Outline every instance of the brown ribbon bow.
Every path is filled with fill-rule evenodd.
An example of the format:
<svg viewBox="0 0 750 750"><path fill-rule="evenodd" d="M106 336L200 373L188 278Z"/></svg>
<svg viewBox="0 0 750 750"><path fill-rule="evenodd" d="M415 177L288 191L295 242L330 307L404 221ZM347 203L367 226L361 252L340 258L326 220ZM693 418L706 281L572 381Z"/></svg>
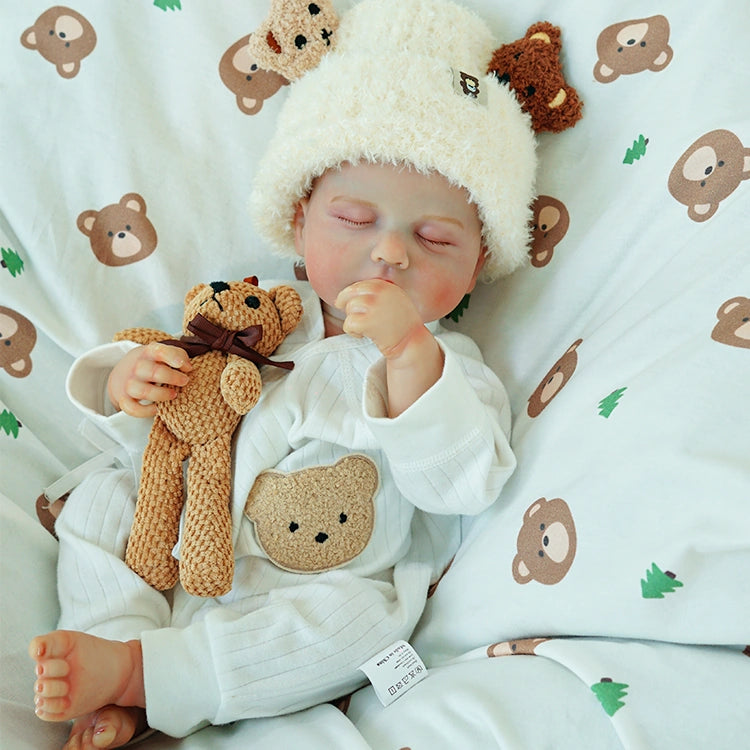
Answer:
<svg viewBox="0 0 750 750"><path fill-rule="evenodd" d="M249 360L259 365L264 364L278 367L289 370L293 369L294 363L290 361L272 361L252 348L260 339L262 335L262 325L256 325L250 326L240 331L227 330L213 323L198 313L187 325L188 330L192 332L193 336L184 335L179 339L171 339L160 342L185 349L190 359L213 350L221 351L227 354L234 354Z"/></svg>

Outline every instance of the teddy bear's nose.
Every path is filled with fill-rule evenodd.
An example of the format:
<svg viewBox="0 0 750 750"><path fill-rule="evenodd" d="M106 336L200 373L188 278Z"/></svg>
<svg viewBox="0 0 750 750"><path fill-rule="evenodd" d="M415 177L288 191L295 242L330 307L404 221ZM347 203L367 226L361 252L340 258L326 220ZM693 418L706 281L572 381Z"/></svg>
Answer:
<svg viewBox="0 0 750 750"><path fill-rule="evenodd" d="M328 538L327 534L323 532L320 532L316 535L315 540L316 542L321 544L325 542Z"/></svg>

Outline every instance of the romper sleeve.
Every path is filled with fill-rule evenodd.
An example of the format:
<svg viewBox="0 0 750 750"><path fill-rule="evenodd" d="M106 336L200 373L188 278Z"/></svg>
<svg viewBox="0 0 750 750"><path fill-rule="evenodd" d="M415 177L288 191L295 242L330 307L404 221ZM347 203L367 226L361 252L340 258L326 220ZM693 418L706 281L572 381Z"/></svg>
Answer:
<svg viewBox="0 0 750 750"><path fill-rule="evenodd" d="M517 463L509 443L511 420L509 400L504 387L492 370L483 363L473 342L460 334L449 334L436 337L446 357L441 378L408 409L392 420L386 416L385 364L382 360L371 367L365 383L364 410L369 427L383 448L399 489L415 506L430 513L474 515L489 507L497 498Z"/></svg>
<svg viewBox="0 0 750 750"><path fill-rule="evenodd" d="M107 380L112 367L136 344L124 341L98 346L76 359L67 376L66 389L69 399L85 417L81 427L83 433L102 450L109 450L112 445L119 446L127 456L127 460L138 475L140 469L142 452L146 444L152 420L144 418L135 418L122 412L118 412L112 407L107 394Z"/></svg>

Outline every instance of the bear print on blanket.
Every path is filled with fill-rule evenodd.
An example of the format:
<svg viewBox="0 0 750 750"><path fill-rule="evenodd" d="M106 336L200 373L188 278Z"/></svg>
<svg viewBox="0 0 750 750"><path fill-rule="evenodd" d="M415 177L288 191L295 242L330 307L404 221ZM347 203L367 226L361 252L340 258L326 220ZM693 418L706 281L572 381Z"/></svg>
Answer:
<svg viewBox="0 0 750 750"><path fill-rule="evenodd" d="M32 370L31 352L36 344L37 336L36 329L30 320L11 308L0 306L0 367L11 376L18 378L26 377Z"/></svg>
<svg viewBox="0 0 750 750"><path fill-rule="evenodd" d="M669 44L670 28L668 20L662 14L646 18L626 21L614 24L603 30L599 36L596 44L598 59L594 69L594 77L601 83L609 83L624 75L639 73L648 70L659 72L668 66L673 56L673 50Z"/></svg>
<svg viewBox="0 0 750 750"><path fill-rule="evenodd" d="M577 544L576 528L568 504L560 498L549 500L540 497L526 511L517 541L518 552L513 561L513 576L517 583L524 584L534 580L547 585L559 583L569 571L575 557Z"/></svg>
<svg viewBox="0 0 750 750"><path fill-rule="evenodd" d="M697 222L706 221L716 213L720 203L735 191L743 180L750 179L750 148L745 147L737 135L728 130L718 129L705 134L698 139L684 152L671 171L668 182L669 191L676 200L688 207L688 217Z"/></svg>
<svg viewBox="0 0 750 750"><path fill-rule="evenodd" d="M711 336L715 341L732 346L750 348L750 299L743 297L736 297L724 302L717 312L718 321L713 330Z"/></svg>
<svg viewBox="0 0 750 750"><path fill-rule="evenodd" d="M254 58L250 50L250 43L251 35L246 35L229 47L223 55L219 64L219 73L222 81L229 90L235 95L238 108L245 114L254 115L261 111L265 101L276 93L284 86L289 84L288 80L279 73L262 69Z"/></svg>
<svg viewBox="0 0 750 750"><path fill-rule="evenodd" d="M108 205L100 210L86 210L78 216L77 223L79 230L89 238L92 251L100 262L109 266L120 266L136 262L149 256L157 246L157 234L153 225L146 215L146 202L138 193L129 193L122 196L118 203Z"/></svg>
<svg viewBox="0 0 750 750"><path fill-rule="evenodd" d="M40 15L33 26L26 29L21 36L21 44L28 49L35 50L46 60L54 64L59 75L64 78L73 78L79 73L81 60L91 53L96 45L97 39L93 26L86 18L76 11L62 6L53 6Z"/></svg>

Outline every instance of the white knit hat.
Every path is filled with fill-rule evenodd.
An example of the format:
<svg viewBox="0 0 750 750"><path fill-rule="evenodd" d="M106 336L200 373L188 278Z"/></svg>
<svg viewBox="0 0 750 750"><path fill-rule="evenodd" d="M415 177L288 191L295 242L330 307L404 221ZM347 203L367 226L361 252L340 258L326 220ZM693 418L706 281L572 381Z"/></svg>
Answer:
<svg viewBox="0 0 750 750"><path fill-rule="evenodd" d="M447 0L364 0L342 16L334 47L317 66L292 83L269 146L256 174L250 205L256 228L278 253L295 258L293 219L297 202L309 193L313 179L346 162L406 164L423 173L438 172L454 184L465 188L478 208L488 255L482 276L487 280L510 273L526 260L536 164L535 140L530 121L510 89L485 72L496 44L486 24L471 11Z"/></svg>

